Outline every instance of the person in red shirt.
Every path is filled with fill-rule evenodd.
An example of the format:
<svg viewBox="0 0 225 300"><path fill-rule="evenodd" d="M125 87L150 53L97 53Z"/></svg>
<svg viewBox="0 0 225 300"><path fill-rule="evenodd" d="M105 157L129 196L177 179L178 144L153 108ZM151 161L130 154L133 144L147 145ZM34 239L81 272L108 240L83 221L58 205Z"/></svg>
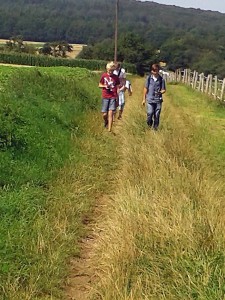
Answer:
<svg viewBox="0 0 225 300"><path fill-rule="evenodd" d="M108 130L110 133L112 129L113 119L113 113L116 109L116 104L118 97L117 90L118 86L120 83L119 77L117 75L113 74L114 69L115 71L115 66L114 62L108 62L106 66L106 72L104 72L101 76L99 84L99 88L102 88L102 109L101 111L103 115L104 125L107 129L108 126Z"/></svg>

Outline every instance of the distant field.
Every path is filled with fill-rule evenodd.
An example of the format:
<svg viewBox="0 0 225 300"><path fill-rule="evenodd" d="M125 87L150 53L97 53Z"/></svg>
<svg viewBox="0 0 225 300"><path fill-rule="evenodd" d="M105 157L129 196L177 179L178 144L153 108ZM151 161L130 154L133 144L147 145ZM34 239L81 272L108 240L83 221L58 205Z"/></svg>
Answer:
<svg viewBox="0 0 225 300"><path fill-rule="evenodd" d="M73 50L72 52L67 54L69 58L75 58L80 52L83 48L84 44L70 44L73 46ZM29 44L34 45L38 48L43 46L45 42L26 41L23 42ZM0 39L0 45L3 44L4 44L9 40L4 39Z"/></svg>

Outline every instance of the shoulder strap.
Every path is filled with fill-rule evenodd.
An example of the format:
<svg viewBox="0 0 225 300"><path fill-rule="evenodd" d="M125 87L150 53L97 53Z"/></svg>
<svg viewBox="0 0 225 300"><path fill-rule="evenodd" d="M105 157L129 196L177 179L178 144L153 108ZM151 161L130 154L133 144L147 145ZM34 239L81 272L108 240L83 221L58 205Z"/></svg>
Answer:
<svg viewBox="0 0 225 300"><path fill-rule="evenodd" d="M121 68L120 68L117 76L119 77L121 72Z"/></svg>
<svg viewBox="0 0 225 300"><path fill-rule="evenodd" d="M162 89L162 80L163 80L161 75L159 75L160 89Z"/></svg>
<svg viewBox="0 0 225 300"><path fill-rule="evenodd" d="M159 77L160 85L162 82L162 76L160 74Z"/></svg>
<svg viewBox="0 0 225 300"><path fill-rule="evenodd" d="M148 78L148 90L149 88L151 75L149 75Z"/></svg>
<svg viewBox="0 0 225 300"><path fill-rule="evenodd" d="M159 75L160 88L162 89L162 77ZM148 78L148 87L149 89L151 75L149 75Z"/></svg>

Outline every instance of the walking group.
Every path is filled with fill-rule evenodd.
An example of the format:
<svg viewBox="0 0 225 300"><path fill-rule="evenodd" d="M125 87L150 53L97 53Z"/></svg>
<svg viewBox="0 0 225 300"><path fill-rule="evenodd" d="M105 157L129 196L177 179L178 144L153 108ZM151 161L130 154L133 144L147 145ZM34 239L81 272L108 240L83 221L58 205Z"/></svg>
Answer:
<svg viewBox="0 0 225 300"><path fill-rule="evenodd" d="M126 90L131 97L132 93L132 89L130 81L126 79L126 74L125 69L121 67L120 63L109 62L106 66L106 72L103 73L100 79L99 86L102 90L102 113L104 122L104 126L111 132L114 119L115 119L117 110L118 108L118 120L121 120L125 104L125 92ZM152 129L157 130L159 125L161 109L162 109L163 95L166 91L165 81L159 73L160 68L158 64L153 64L150 69L150 73L147 77L145 82L143 94L142 105L146 105L147 117L147 126Z"/></svg>

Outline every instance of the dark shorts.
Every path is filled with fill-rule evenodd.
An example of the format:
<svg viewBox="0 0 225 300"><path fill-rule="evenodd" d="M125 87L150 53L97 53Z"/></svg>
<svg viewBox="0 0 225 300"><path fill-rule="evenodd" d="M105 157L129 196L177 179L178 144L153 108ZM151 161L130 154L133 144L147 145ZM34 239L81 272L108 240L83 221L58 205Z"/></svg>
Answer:
<svg viewBox="0 0 225 300"><path fill-rule="evenodd" d="M105 113L109 111L113 111L116 110L116 99L114 98L108 98L110 99L103 98L102 101L102 108L101 112Z"/></svg>

